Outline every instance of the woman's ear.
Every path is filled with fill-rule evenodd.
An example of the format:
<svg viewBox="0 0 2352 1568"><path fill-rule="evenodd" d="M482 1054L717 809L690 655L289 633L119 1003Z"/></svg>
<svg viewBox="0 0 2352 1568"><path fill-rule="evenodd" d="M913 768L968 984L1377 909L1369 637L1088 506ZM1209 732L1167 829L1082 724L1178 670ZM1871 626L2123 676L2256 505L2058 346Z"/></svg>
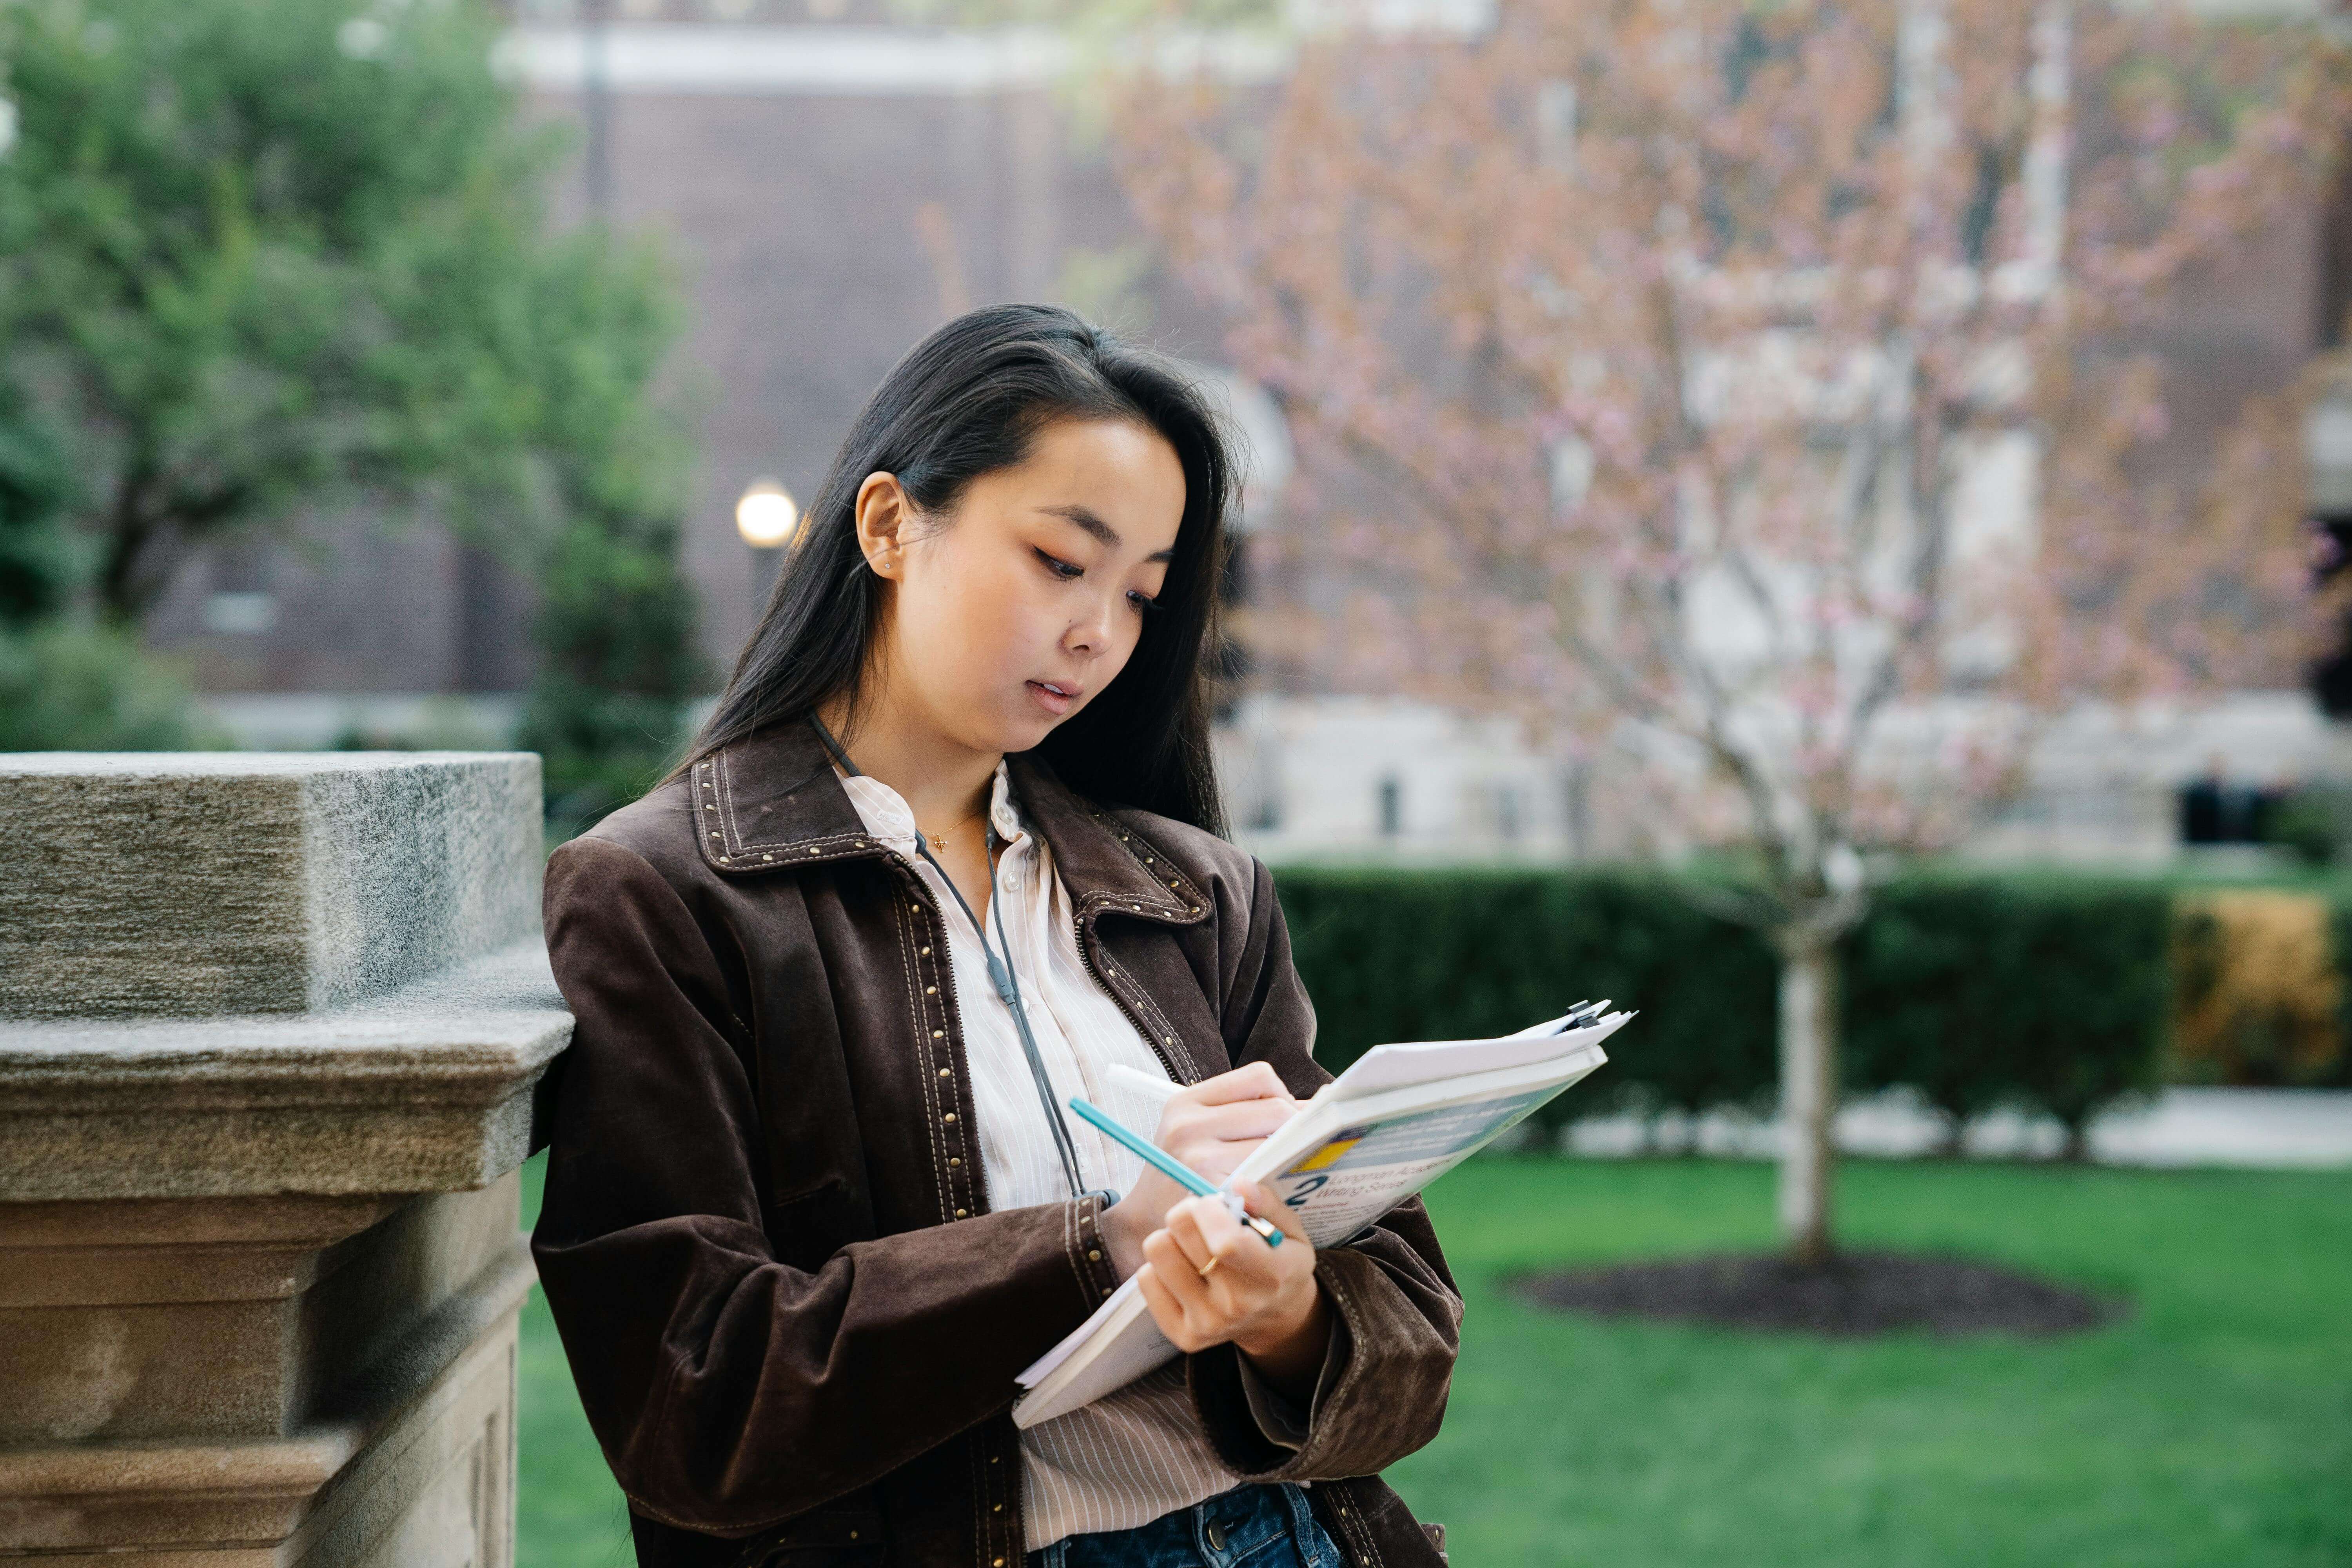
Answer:
<svg viewBox="0 0 2352 1568"><path fill-rule="evenodd" d="M855 501L855 526L862 553L877 576L896 580L903 557L903 535L911 520L912 506L894 474L877 470L868 475L861 484Z"/></svg>

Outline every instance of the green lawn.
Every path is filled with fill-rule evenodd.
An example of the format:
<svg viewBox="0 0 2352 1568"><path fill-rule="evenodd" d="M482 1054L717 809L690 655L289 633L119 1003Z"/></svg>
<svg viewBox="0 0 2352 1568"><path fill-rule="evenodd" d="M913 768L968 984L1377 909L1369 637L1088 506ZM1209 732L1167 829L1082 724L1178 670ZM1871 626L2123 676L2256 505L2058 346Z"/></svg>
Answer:
<svg viewBox="0 0 2352 1568"><path fill-rule="evenodd" d="M2352 1174L2103 1172L2016 1166L1849 1163L1841 1176L1847 1238L2000 1259L2130 1300L2118 1325L2057 1342L1895 1340L1859 1344L1576 1320L1522 1308L1496 1282L1520 1268L1765 1244L1771 1173L1761 1165L1711 1162L1595 1163L1496 1156L1472 1162L1431 1190L1432 1208L1469 1303L1465 1342L1444 1436L1389 1475L1423 1517L1445 1521L1462 1568L1605 1564L1642 1568L1958 1564L2282 1565L2352 1564ZM524 1322L520 1568L626 1563L624 1516L577 1411L552 1328L536 1297Z"/></svg>
<svg viewBox="0 0 2352 1568"><path fill-rule="evenodd" d="M518 1372L520 1398L517 1568L635 1568L625 1506L581 1410L563 1351L541 1292L535 1286L522 1315ZM536 1223L546 1160L544 1152L523 1166L522 1223L526 1232Z"/></svg>

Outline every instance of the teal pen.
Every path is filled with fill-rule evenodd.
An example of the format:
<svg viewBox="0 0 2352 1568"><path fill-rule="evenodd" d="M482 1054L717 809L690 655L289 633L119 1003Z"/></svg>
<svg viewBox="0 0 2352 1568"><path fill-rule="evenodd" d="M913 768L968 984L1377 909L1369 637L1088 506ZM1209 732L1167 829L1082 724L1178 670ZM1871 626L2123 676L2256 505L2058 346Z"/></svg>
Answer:
<svg viewBox="0 0 2352 1568"><path fill-rule="evenodd" d="M1271 1247L1280 1246L1285 1233L1267 1221L1241 1210L1239 1196L1216 1187L1150 1142L1120 1123L1106 1112L1083 1099L1072 1098L1068 1105L1080 1116L1196 1195L1223 1198L1238 1220L1262 1237Z"/></svg>

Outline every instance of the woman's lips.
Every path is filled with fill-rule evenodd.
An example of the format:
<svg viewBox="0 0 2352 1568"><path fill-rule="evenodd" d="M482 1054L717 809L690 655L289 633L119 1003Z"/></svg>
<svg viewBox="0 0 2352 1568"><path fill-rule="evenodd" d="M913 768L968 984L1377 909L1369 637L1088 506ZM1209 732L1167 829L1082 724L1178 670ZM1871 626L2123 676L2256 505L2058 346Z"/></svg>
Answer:
<svg viewBox="0 0 2352 1568"><path fill-rule="evenodd" d="M1025 683L1033 696L1046 711L1058 717L1066 715L1072 710L1080 694L1079 689L1049 682L1031 680Z"/></svg>

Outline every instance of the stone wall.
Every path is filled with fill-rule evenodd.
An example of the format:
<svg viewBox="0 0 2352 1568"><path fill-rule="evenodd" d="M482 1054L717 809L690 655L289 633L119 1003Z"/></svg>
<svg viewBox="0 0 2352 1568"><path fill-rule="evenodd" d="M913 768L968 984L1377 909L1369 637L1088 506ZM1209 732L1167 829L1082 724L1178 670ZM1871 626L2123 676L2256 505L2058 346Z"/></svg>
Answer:
<svg viewBox="0 0 2352 1568"><path fill-rule="evenodd" d="M528 754L0 755L0 1554L53 1564L498 1566L512 1562L515 1320L532 1277L518 1220L516 1168L531 1148L533 1090L570 1035L538 933L539 771Z"/></svg>

